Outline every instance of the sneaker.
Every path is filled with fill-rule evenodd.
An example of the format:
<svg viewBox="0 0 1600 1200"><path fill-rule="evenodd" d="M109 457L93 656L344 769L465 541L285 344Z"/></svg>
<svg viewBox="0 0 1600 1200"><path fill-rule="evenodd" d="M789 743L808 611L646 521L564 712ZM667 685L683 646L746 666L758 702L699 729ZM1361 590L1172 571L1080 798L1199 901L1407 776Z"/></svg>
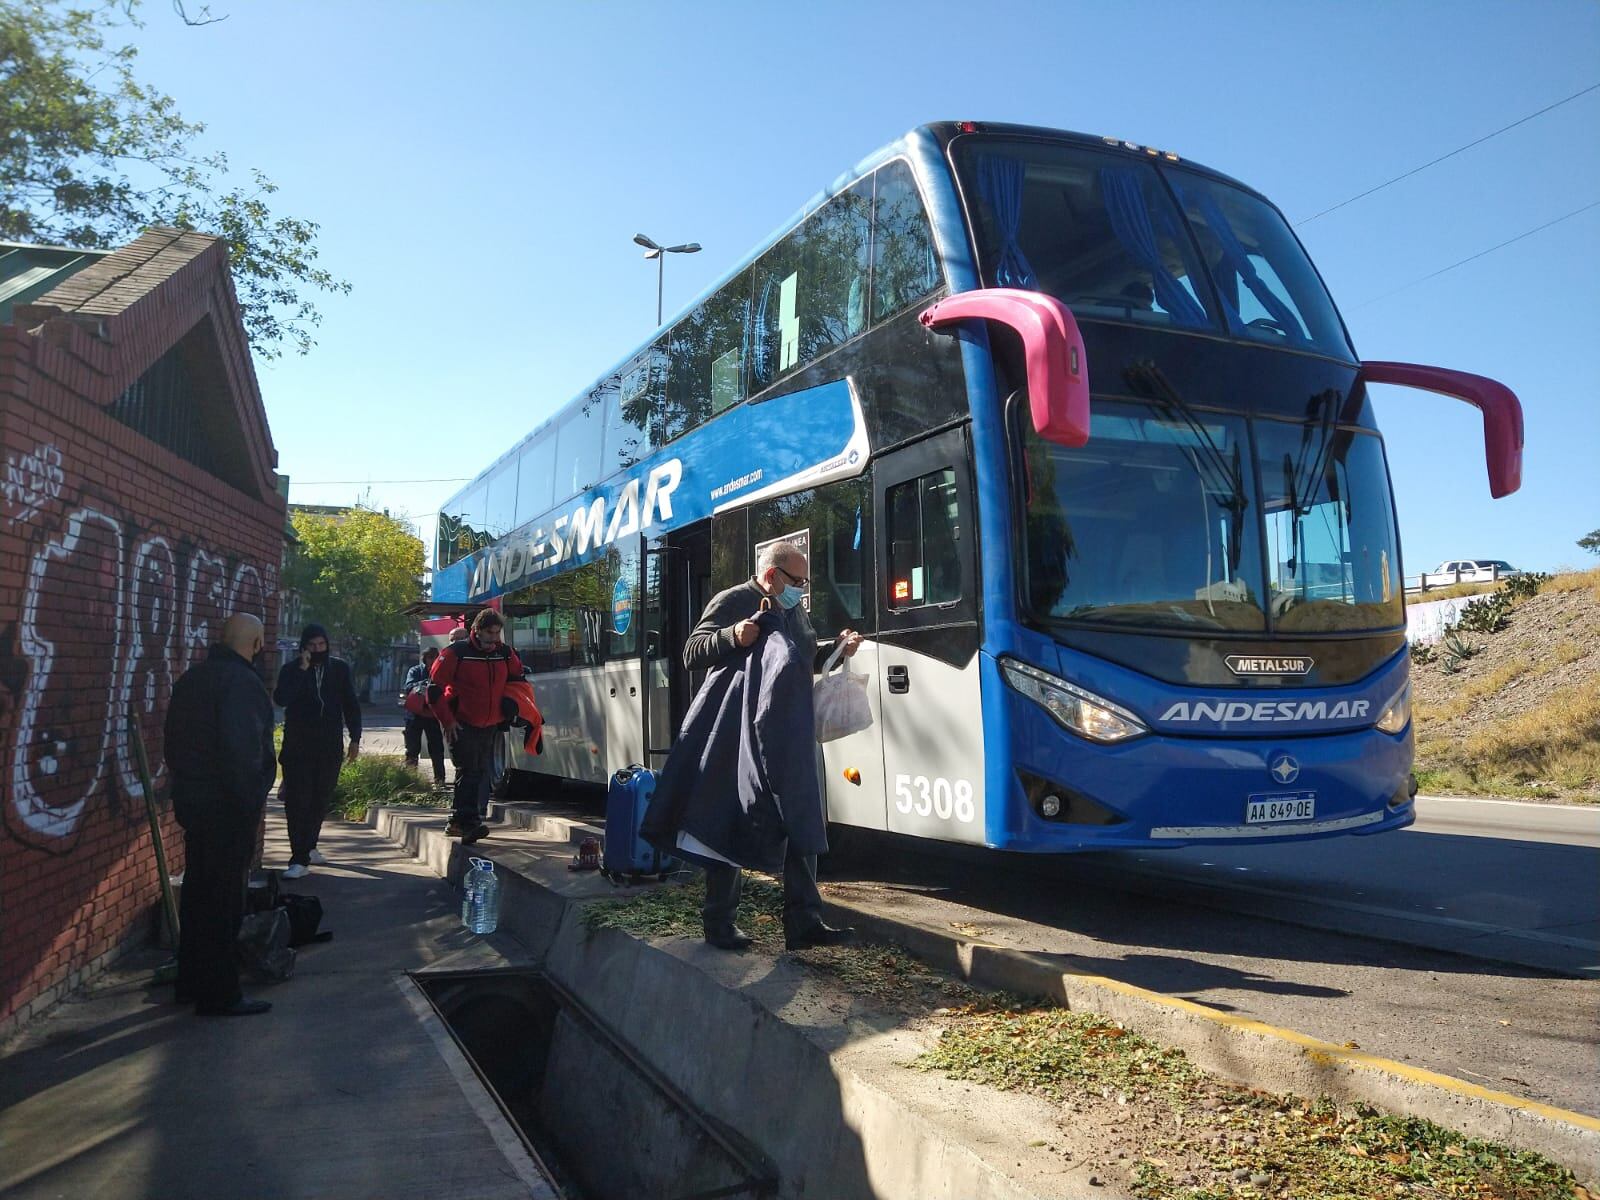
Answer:
<svg viewBox="0 0 1600 1200"><path fill-rule="evenodd" d="M308 855L310 865L319 866L327 865L328 861L322 853L316 849L312 849Z"/></svg>
<svg viewBox="0 0 1600 1200"><path fill-rule="evenodd" d="M461 838L464 844L470 844L488 835L490 831L488 825L478 820L471 820L465 824L453 819L446 825L445 836L453 838Z"/></svg>
<svg viewBox="0 0 1600 1200"><path fill-rule="evenodd" d="M302 878L310 873L307 865L296 863L291 863L289 867L283 872L281 878L287 880L292 880Z"/></svg>
<svg viewBox="0 0 1600 1200"><path fill-rule="evenodd" d="M487 824L479 822L461 837L463 845L473 843L488 835L490 830Z"/></svg>

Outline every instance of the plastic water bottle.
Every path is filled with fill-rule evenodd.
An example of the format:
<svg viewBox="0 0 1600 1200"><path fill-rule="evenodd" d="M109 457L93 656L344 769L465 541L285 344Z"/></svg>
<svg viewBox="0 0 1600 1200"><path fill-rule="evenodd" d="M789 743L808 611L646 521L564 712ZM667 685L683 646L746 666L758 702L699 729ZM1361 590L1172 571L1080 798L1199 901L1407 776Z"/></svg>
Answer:
<svg viewBox="0 0 1600 1200"><path fill-rule="evenodd" d="M463 882L464 891L462 913L463 924L474 934L493 933L497 929L500 883L491 860L474 858L470 860L472 865Z"/></svg>

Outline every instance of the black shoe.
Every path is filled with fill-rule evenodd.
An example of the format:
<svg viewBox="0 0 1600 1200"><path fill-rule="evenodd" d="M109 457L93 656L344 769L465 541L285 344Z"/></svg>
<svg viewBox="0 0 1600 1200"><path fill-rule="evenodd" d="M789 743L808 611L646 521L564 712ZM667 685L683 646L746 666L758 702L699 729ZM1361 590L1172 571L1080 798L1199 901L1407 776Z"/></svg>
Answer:
<svg viewBox="0 0 1600 1200"><path fill-rule="evenodd" d="M730 927L726 930L718 932L707 931L703 937L706 943L720 949L731 951L742 951L748 949L753 943L753 939L736 927Z"/></svg>
<svg viewBox="0 0 1600 1200"><path fill-rule="evenodd" d="M820 947L827 947L845 944L853 940L856 931L850 927L835 928L819 922L803 931L788 933L786 937L786 949L792 951Z"/></svg>
<svg viewBox="0 0 1600 1200"><path fill-rule="evenodd" d="M269 1001L241 999L227 1005L197 1005L196 1014L200 1016L239 1016L263 1014L271 1010L272 1005Z"/></svg>

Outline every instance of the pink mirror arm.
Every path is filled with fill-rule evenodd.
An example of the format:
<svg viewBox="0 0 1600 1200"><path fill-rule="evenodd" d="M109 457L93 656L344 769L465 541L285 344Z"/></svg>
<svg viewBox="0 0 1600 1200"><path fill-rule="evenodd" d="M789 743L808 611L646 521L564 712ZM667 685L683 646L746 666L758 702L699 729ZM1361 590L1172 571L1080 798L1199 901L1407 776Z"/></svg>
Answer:
<svg viewBox="0 0 1600 1200"><path fill-rule="evenodd" d="M1479 375L1439 368L1403 363L1370 361L1362 363L1361 374L1366 382L1412 387L1457 398L1475 406L1481 411L1484 425L1485 455L1492 497L1498 498L1511 494L1520 488L1524 439L1522 409L1516 395L1504 385Z"/></svg>
<svg viewBox="0 0 1600 1200"><path fill-rule="evenodd" d="M938 302L920 314L920 323L931 329L943 329L964 320L977 319L998 322L1016 331L1023 343L1031 419L1035 430L1044 438L1068 446L1082 446L1088 440L1090 419L1089 384L1083 338L1071 311L1057 299L1041 293L1016 289L994 288L958 293Z"/></svg>

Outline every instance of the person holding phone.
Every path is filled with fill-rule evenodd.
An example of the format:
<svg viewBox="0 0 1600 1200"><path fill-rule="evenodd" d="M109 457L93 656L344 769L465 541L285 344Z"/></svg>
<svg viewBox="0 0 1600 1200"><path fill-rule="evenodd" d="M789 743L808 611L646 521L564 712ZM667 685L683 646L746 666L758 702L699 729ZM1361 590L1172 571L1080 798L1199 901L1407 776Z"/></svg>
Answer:
<svg viewBox="0 0 1600 1200"><path fill-rule="evenodd" d="M281 668L272 699L284 709L284 734L281 754L282 780L280 788L291 845L291 861L282 878L296 879L308 874L310 866L327 862L317 847L321 827L336 785L342 762L357 760L362 732L361 714L349 662L332 656L326 628L310 623L303 631L297 656ZM349 735L348 751L343 740L347 728Z"/></svg>

